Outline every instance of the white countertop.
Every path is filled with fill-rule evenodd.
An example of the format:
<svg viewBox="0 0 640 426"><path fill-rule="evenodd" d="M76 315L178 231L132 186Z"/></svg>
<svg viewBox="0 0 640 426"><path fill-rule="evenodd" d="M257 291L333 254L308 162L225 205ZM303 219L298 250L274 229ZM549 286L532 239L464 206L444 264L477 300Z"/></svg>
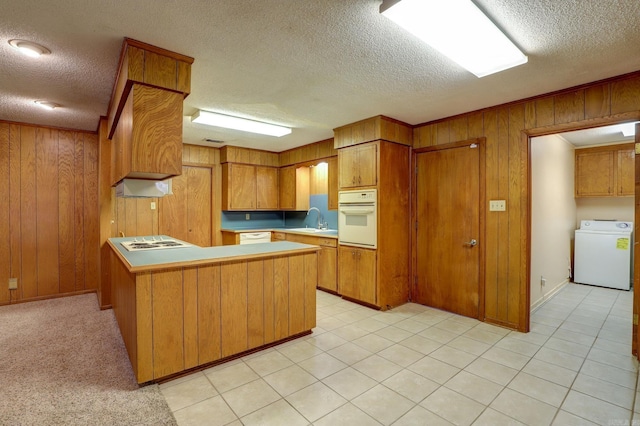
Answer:
<svg viewBox="0 0 640 426"><path fill-rule="evenodd" d="M119 257L129 264L129 272L134 272L212 263L217 263L246 258L258 258L305 251L310 252L319 250L319 246L283 241L243 245L233 245L209 247L201 247L192 245L187 247L170 248L158 250L138 251L128 251L120 243L124 241L131 241L136 237L139 241L143 236L129 237L109 238L108 242L116 250ZM166 239L176 239L172 237L162 235ZM150 239L151 235L144 238Z"/></svg>

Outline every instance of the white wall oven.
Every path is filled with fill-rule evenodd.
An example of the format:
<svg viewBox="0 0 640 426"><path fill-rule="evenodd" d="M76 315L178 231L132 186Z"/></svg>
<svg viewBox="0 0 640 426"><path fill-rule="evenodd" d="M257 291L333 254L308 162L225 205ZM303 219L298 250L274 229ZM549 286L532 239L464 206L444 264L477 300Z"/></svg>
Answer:
<svg viewBox="0 0 640 426"><path fill-rule="evenodd" d="M358 190L340 191L338 195L338 230L339 244L353 246L376 249L377 245L377 189L367 189L365 190Z"/></svg>

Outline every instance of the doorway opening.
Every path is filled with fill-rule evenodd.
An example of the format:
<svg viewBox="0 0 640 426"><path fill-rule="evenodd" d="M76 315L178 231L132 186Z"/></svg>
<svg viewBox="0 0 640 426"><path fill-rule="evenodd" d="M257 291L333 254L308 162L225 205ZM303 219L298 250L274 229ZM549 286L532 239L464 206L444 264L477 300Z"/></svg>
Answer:
<svg viewBox="0 0 640 426"><path fill-rule="evenodd" d="M530 160L531 206L530 225L531 229L530 252L530 297L532 313L566 285L572 281L574 268L574 235L582 220L604 219L634 222L634 185L633 174L634 166L633 151L634 133L627 130L635 128L635 123L625 123L530 138ZM600 155L604 160L600 163L595 162L590 167L597 168L585 175L588 181L576 177L576 154L594 151L607 155ZM613 183L606 194L591 189L598 179L606 179L609 175ZM624 175L630 171L632 176Z"/></svg>

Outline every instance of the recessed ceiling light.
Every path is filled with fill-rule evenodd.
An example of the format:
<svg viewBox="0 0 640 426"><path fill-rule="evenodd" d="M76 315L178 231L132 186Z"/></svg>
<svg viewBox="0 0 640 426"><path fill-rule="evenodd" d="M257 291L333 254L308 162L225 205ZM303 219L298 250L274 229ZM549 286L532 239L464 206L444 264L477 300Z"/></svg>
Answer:
<svg viewBox="0 0 640 426"><path fill-rule="evenodd" d="M43 108L50 110L52 110L58 107L60 107L60 104L55 103L46 101L37 100L33 102L35 103Z"/></svg>
<svg viewBox="0 0 640 426"><path fill-rule="evenodd" d="M50 54L52 52L44 46L29 41L13 39L9 41L10 45L18 50L23 54L27 56L34 57L38 57L42 55Z"/></svg>

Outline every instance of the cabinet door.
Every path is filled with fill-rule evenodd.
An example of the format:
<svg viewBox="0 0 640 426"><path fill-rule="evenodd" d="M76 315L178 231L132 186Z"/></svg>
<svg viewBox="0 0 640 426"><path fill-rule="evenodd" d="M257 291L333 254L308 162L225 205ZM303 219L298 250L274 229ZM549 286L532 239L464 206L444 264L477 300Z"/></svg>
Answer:
<svg viewBox="0 0 640 426"><path fill-rule="evenodd" d="M295 166L287 166L289 167L284 167L279 170L279 208L285 210L292 210L295 208L296 196L296 171Z"/></svg>
<svg viewBox="0 0 640 426"><path fill-rule="evenodd" d="M338 272L338 294L355 299L359 299L360 295L359 296L357 281L358 277L357 264L356 249L349 247L340 246L338 250L339 261Z"/></svg>
<svg viewBox="0 0 640 426"><path fill-rule="evenodd" d="M575 193L576 197L601 196L609 196L614 194L614 151L603 151L599 152L594 152L576 153L576 170Z"/></svg>
<svg viewBox="0 0 640 426"><path fill-rule="evenodd" d="M278 168L266 167L256 166L256 205L258 209L278 209Z"/></svg>
<svg viewBox="0 0 640 426"><path fill-rule="evenodd" d="M255 166L249 165L227 163L228 169L228 181L226 184L227 194L227 209L232 210L250 210L256 208L256 187Z"/></svg>
<svg viewBox="0 0 640 426"><path fill-rule="evenodd" d="M322 247L318 255L318 287L336 292L337 290L337 250L334 248L326 247Z"/></svg>
<svg viewBox="0 0 640 426"><path fill-rule="evenodd" d="M328 159L328 210L337 210L338 206L338 158L339 157L335 156Z"/></svg>
<svg viewBox="0 0 640 426"><path fill-rule="evenodd" d="M358 152L358 186L373 186L377 185L377 145L373 144L369 144L359 147Z"/></svg>
<svg viewBox="0 0 640 426"><path fill-rule="evenodd" d="M633 196L635 193L635 155L634 150L619 150L617 153L617 196Z"/></svg>
<svg viewBox="0 0 640 426"><path fill-rule="evenodd" d="M358 179L358 147L350 147L348 148L343 148L339 150L338 158L339 170L339 184L340 188L350 188L359 186Z"/></svg>
<svg viewBox="0 0 640 426"><path fill-rule="evenodd" d="M358 280L359 300L372 304L377 304L376 289L377 291L376 272L376 250L356 249L356 254L358 265Z"/></svg>

